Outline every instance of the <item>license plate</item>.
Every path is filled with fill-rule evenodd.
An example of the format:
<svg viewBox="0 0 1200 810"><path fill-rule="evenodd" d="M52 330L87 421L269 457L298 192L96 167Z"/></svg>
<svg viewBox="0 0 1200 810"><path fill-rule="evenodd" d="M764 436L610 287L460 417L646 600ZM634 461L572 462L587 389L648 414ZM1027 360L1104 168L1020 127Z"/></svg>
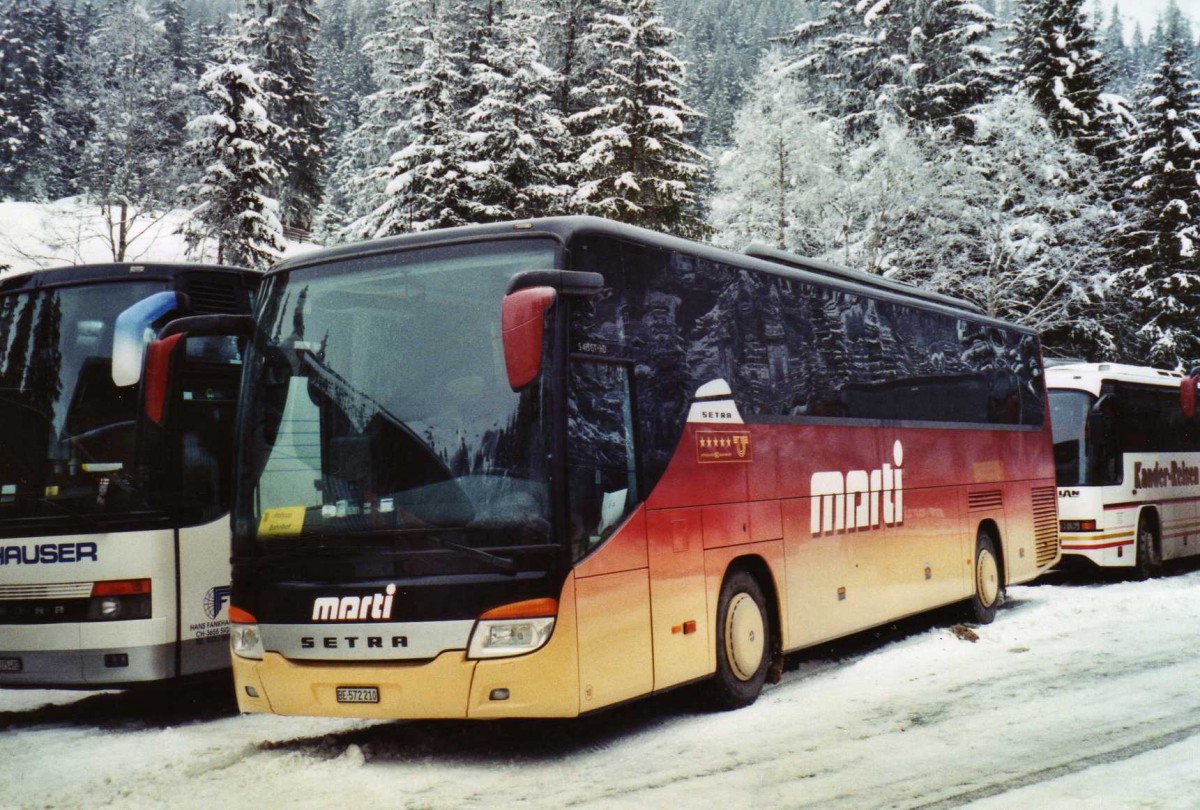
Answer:
<svg viewBox="0 0 1200 810"><path fill-rule="evenodd" d="M22 660L19 658L0 658L0 672L21 672L23 668L22 665Z"/></svg>
<svg viewBox="0 0 1200 810"><path fill-rule="evenodd" d="M336 700L340 703L379 703L379 690L375 687L336 687Z"/></svg>

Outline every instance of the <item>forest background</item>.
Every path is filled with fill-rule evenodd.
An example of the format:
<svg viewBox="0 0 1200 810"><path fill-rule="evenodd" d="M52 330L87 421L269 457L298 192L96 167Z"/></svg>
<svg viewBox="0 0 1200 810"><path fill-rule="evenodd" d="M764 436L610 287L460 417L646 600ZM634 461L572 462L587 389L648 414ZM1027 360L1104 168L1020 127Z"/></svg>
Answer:
<svg viewBox="0 0 1200 810"><path fill-rule="evenodd" d="M279 256L287 236L328 244L456 225L560 214L594 214L735 248L755 240L968 299L988 313L1040 330L1048 354L1189 368L1200 361L1200 82L1200 49L1188 16L1169 0L1151 28L1129 23L1117 5L1077 0L227 0L0 0L0 200L47 201L73 197L102 216L114 260L122 260L152 223L185 209L179 229L193 256L264 268Z"/></svg>

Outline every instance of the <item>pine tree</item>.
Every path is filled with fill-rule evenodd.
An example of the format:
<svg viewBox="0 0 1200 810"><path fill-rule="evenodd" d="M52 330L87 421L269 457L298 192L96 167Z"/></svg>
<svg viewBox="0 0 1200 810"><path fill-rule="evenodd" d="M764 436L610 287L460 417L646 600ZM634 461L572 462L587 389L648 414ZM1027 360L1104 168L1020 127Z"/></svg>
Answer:
<svg viewBox="0 0 1200 810"><path fill-rule="evenodd" d="M1196 328L1196 314L1200 309L1200 274L1196 271L1197 249L1200 244L1200 120L1200 87L1190 73L1190 34L1181 23L1166 27L1165 45L1159 67L1138 95L1141 132L1128 157L1131 181L1130 222L1118 237L1127 250L1122 285L1136 303L1137 339L1146 362L1163 367L1184 367L1200 358L1200 335Z"/></svg>
<svg viewBox="0 0 1200 810"><path fill-rule="evenodd" d="M852 133L870 137L881 114L921 126L950 127L965 135L969 120L965 111L985 100L1001 80L1001 69L986 42L995 28L995 19L971 0L886 0L872 4L850 0L821 0L822 17L793 29L790 39L797 48L796 68L809 79L814 97L835 117L844 120Z"/></svg>
<svg viewBox="0 0 1200 810"><path fill-rule="evenodd" d="M471 66L471 82L480 100L464 114L469 137L463 142L464 163L474 179L469 205L471 222L483 222L561 214L569 190L558 180L559 168L568 153L568 134L552 97L559 84L557 75L541 62L540 49L532 34L534 19L522 14L513 14L497 20L481 43L478 61Z"/></svg>
<svg viewBox="0 0 1200 810"><path fill-rule="evenodd" d="M450 51L446 19L454 19L453 12L463 8L456 2L445 17L438 16L415 31L422 49L420 64L402 73L402 81L396 89L386 88L388 110L399 110L399 119L392 122L386 136L402 144L383 167L371 169L368 176L383 191L379 206L349 225L351 232L363 238L461 225L470 222L471 176L463 161L463 97L468 84L462 70L466 61L463 54Z"/></svg>
<svg viewBox="0 0 1200 810"><path fill-rule="evenodd" d="M34 162L45 136L46 110L43 104L43 68L45 56L42 46L37 6L30 0L13 0L0 13L0 197L27 197L35 192L37 181L34 171Z"/></svg>
<svg viewBox="0 0 1200 810"><path fill-rule="evenodd" d="M1109 113L1102 95L1110 73L1097 46L1095 31L1086 22L1082 0L1023 0L1015 23L1014 46L1019 82L1059 136L1071 138L1082 151L1096 155L1099 144L1107 140L1104 132L1105 120Z"/></svg>
<svg viewBox="0 0 1200 810"><path fill-rule="evenodd" d="M546 62L561 78L555 94L556 103L562 116L566 117L583 110L584 97L574 90L586 85L601 67L599 55L590 45L588 34L599 15L610 12L609 0L541 0L542 24Z"/></svg>
<svg viewBox="0 0 1200 810"><path fill-rule="evenodd" d="M1118 6L1114 4L1110 22L1100 43L1100 47L1105 59L1109 77L1109 87L1113 92L1126 96L1132 92L1138 80L1136 67L1133 56L1125 43L1124 26Z"/></svg>
<svg viewBox="0 0 1200 810"><path fill-rule="evenodd" d="M279 127L280 137L271 149L276 164L285 169L274 181L272 192L279 199L282 222L287 226L307 230L321 201L324 176L326 170L324 136L327 124L324 112L324 99L316 92L314 74L315 64L311 49L319 23L314 0L248 0L247 29L245 33L249 48L262 58L265 74L274 77L266 89L271 100L267 115Z"/></svg>
<svg viewBox="0 0 1200 810"><path fill-rule="evenodd" d="M266 116L271 97L264 87L277 80L261 71L260 64L247 53L245 40L236 34L224 38L215 56L215 62L202 76L200 86L210 110L188 122L192 138L187 145L202 178L184 189L184 199L193 206L183 231L191 252L198 252L208 239L217 241L217 261L263 269L283 252L282 230L277 213L279 204L265 193L280 172L271 157L270 146L282 135L279 127Z"/></svg>
<svg viewBox="0 0 1200 810"><path fill-rule="evenodd" d="M687 123L698 115L679 98L684 79L683 66L668 48L675 34L661 23L656 0L622 0L613 6L622 12L601 15L589 33L603 66L590 100L594 106L573 115L570 120L584 133L585 150L578 159L587 178L575 193L574 203L581 211L686 236L701 236L707 230L699 215L696 190L706 178L706 157L687 143Z"/></svg>
<svg viewBox="0 0 1200 810"><path fill-rule="evenodd" d="M388 166L391 156L407 144L409 100L406 92L411 74L422 61L430 23L438 18L443 0L389 0L378 30L363 37L362 51L370 73L370 91L357 100L357 122L339 141L325 199L317 223L320 236L325 242L374 236L385 217L381 214L372 216L379 208L390 204Z"/></svg>

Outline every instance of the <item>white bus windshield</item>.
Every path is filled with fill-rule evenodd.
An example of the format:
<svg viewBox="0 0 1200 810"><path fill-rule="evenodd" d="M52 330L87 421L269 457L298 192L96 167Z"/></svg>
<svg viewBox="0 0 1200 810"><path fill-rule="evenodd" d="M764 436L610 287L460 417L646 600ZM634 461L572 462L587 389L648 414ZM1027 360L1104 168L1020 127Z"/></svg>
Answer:
<svg viewBox="0 0 1200 810"><path fill-rule="evenodd" d="M143 489L147 475L139 479L135 454L138 387L115 385L112 374L114 324L119 314L167 287L162 283L134 282L56 287L0 297L0 421L6 426L0 441L0 520L49 519L69 520L91 516L112 516L151 508L150 495Z"/></svg>

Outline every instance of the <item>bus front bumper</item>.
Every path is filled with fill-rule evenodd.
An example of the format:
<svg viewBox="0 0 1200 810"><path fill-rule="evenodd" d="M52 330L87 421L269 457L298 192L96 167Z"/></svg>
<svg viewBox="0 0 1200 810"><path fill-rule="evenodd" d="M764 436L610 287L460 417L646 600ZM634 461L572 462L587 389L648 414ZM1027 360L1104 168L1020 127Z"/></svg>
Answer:
<svg viewBox="0 0 1200 810"><path fill-rule="evenodd" d="M406 662L340 662L292 660L269 650L258 660L232 655L237 699L241 712L289 715L400 719L473 719L574 717L580 713L579 669L574 615L569 603L558 615L554 632L543 648L529 654L505 658L469 660L464 650L448 650L430 660ZM340 702L337 691L341 688L377 690L377 702ZM351 693L361 700L363 691Z"/></svg>
<svg viewBox="0 0 1200 810"><path fill-rule="evenodd" d="M1086 560L1099 567L1133 567L1136 562L1135 536L1131 530L1127 532L1102 532L1060 533L1060 540L1064 564L1068 564L1074 561Z"/></svg>
<svg viewBox="0 0 1200 810"><path fill-rule="evenodd" d="M53 688L93 688L100 689L161 680L174 674L174 644L137 647L122 646L109 649L94 649L63 651L0 650L0 687Z"/></svg>

